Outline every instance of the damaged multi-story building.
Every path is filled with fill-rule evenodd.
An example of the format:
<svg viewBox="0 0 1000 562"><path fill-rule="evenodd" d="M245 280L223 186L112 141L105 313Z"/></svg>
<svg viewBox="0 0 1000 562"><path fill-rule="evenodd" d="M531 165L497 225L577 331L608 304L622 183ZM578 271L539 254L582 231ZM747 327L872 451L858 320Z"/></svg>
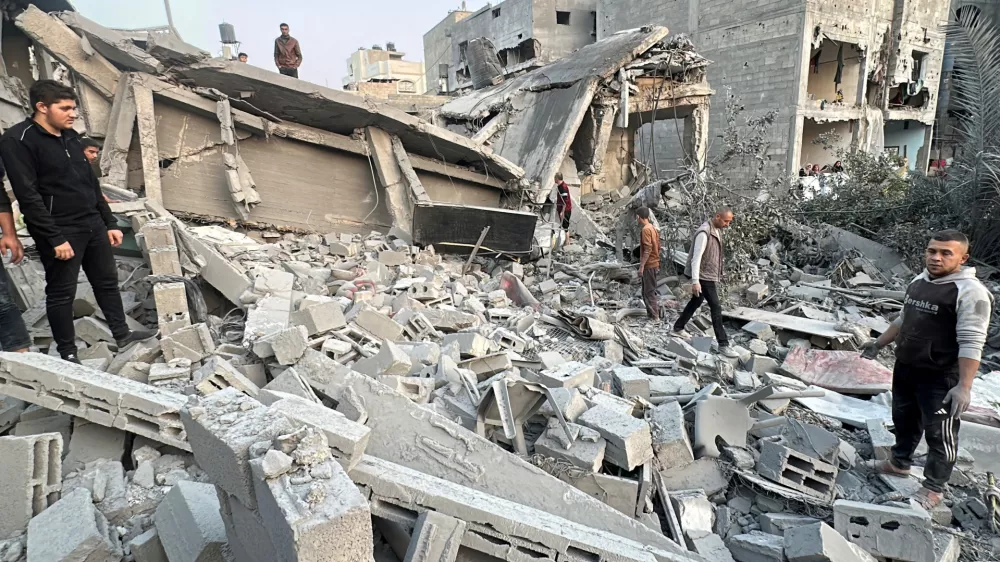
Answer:
<svg viewBox="0 0 1000 562"><path fill-rule="evenodd" d="M489 4L474 13L452 12L424 37L425 59L428 65L438 67L437 76L445 75L443 65L447 64L447 89L439 92L462 92L472 89L472 74L470 50L475 45L474 41L485 38L496 52L505 75L509 76L551 63L595 41L597 37L597 0L507 0L496 4ZM441 50L447 45L451 53L442 56Z"/></svg>
<svg viewBox="0 0 1000 562"><path fill-rule="evenodd" d="M678 2L651 0L598 0L598 38L604 38L618 31L652 23L668 26L672 34L687 33L703 55L715 63L708 70L709 81L718 89L730 88L752 115L777 110L777 117L768 139L772 169L791 173L808 164L829 165L837 159L834 149L854 147L871 151L890 151L905 157L910 169L926 169L931 147L945 43L944 25L950 3L930 0L797 0L757 1L690 0ZM659 162L649 164L661 170L682 154L673 122L644 125L643 133L654 140ZM713 103L710 137L718 138L724 125L725 102Z"/></svg>
<svg viewBox="0 0 1000 562"><path fill-rule="evenodd" d="M405 53L397 51L394 43L388 42L384 48L380 45L374 45L371 49L361 48L351 54L347 61L347 73L343 79L344 89L356 91L385 98L390 94L423 94L427 89L423 62L405 60Z"/></svg>

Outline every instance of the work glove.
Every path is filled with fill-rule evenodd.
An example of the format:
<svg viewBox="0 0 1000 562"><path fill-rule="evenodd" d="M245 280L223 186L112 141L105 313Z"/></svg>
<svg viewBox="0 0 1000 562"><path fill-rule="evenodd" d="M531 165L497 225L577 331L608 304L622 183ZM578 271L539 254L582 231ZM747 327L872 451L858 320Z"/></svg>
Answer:
<svg viewBox="0 0 1000 562"><path fill-rule="evenodd" d="M950 406L950 414L952 418L957 418L969 408L971 401L971 394L970 389L960 385L955 385L946 395L943 401L943 405Z"/></svg>
<svg viewBox="0 0 1000 562"><path fill-rule="evenodd" d="M861 357L867 359L872 360L876 359L881 348L878 345L877 340L870 340L862 346Z"/></svg>

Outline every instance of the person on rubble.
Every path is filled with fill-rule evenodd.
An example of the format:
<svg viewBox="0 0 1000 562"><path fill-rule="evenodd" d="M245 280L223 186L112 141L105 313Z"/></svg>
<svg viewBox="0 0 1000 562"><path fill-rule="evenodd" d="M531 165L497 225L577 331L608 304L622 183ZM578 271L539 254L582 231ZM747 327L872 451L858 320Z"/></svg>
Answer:
<svg viewBox="0 0 1000 562"><path fill-rule="evenodd" d="M659 233L650 221L650 209L644 206L636 210L637 220L641 228L640 237L640 253L639 274L642 284L642 293L648 317L656 322L660 321L660 309L657 288L657 278L660 266L660 238Z"/></svg>
<svg viewBox="0 0 1000 562"><path fill-rule="evenodd" d="M719 210L714 216L699 227L694 236L687 266L684 273L691 278L692 297L675 324L672 332L673 336L689 339L691 335L684 329L703 303L707 301L710 309L711 319L719 348L719 353L727 357L738 357L737 352L730 347L728 337L723 324L722 308L718 292L718 285L722 280L724 269L724 254L722 240L722 230L729 227L735 217L731 209L726 207Z"/></svg>
<svg viewBox="0 0 1000 562"><path fill-rule="evenodd" d="M287 23L282 23L280 26L281 35L275 39L274 48L274 57L275 63L279 71L283 75L298 78L298 70L303 60L299 42L289 34L289 27Z"/></svg>
<svg viewBox="0 0 1000 562"><path fill-rule="evenodd" d="M556 173L554 177L557 189L556 198L556 210L561 224L561 228L565 233L565 239L564 246L570 243L569 231L573 206L572 199L569 187L564 180L563 173Z"/></svg>
<svg viewBox="0 0 1000 562"><path fill-rule="evenodd" d="M993 306L992 295L976 277L976 268L962 266L969 260L969 239L956 230L945 230L934 235L925 249L925 270L907 287L902 313L880 337L864 345L862 356L869 359L877 357L879 351L891 342L896 343L892 388L892 415L896 440L889 459L876 464L876 472L894 475L908 475L911 469L912 457L922 437L926 439L928 450L922 486L914 498L926 509L930 510L942 502L944 487L949 480L958 456L960 417L970 406L972 384L979 368Z"/></svg>
<svg viewBox="0 0 1000 562"><path fill-rule="evenodd" d="M23 122L7 130L0 139L0 153L29 232L35 242L46 276L46 299L47 315L58 352L64 360L78 363L73 311L79 272L82 267L94 291L95 296L120 350L132 343L156 336L152 331L129 330L118 286L117 268L112 248L121 245L123 236L101 190L98 180L85 156L80 136L72 129L76 116L76 95L72 89L52 80L39 80L30 87L29 98L35 113Z"/></svg>
<svg viewBox="0 0 1000 562"><path fill-rule="evenodd" d="M24 254L23 247L17 235L12 203L2 183L5 171L0 160L0 351L17 352L27 352L32 340L22 318L22 313L14 301L14 288L4 267L3 259L9 259L11 264L17 265L22 261Z"/></svg>
<svg viewBox="0 0 1000 562"><path fill-rule="evenodd" d="M238 61L242 63L248 63L248 54L241 51L238 55Z"/></svg>
<svg viewBox="0 0 1000 562"><path fill-rule="evenodd" d="M100 154L101 146L97 141L89 137L80 138L83 147L83 151L86 158L90 164L94 164Z"/></svg>

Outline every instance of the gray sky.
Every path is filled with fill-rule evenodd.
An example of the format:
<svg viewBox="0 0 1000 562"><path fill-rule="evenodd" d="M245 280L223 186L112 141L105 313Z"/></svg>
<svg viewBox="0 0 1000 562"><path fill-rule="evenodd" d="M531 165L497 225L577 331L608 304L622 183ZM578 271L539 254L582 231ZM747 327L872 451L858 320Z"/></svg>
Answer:
<svg viewBox="0 0 1000 562"><path fill-rule="evenodd" d="M459 8L462 0L388 0L366 1L331 0L241 0L230 2L215 0L170 0L175 25L184 40L217 55L220 51L218 24L224 21L235 25L237 38L242 42L241 50L249 54L251 64L273 70L273 39L279 35L279 24L285 22L290 25L291 33L302 45L304 60L300 73L300 78L339 89L347 68L346 59L357 48L394 41L397 49L406 53L406 60L423 60L422 36L447 15L448 11ZM162 0L70 0L81 14L107 27L132 28L166 25L166 15ZM473 10L485 5L487 0L468 0L468 9Z"/></svg>

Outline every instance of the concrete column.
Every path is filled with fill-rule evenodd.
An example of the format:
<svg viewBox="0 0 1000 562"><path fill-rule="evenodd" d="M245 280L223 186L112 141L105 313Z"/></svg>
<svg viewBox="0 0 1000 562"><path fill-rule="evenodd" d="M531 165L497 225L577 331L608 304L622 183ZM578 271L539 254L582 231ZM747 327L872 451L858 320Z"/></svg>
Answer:
<svg viewBox="0 0 1000 562"><path fill-rule="evenodd" d="M130 80L136 112L146 198L163 203L156 130L156 122L152 90L144 86L138 80Z"/></svg>
<svg viewBox="0 0 1000 562"><path fill-rule="evenodd" d="M918 151L914 165L914 170L926 173L928 169L931 147L932 149L932 144L934 128L934 123L929 124L925 124L925 129L924 142L922 146Z"/></svg>
<svg viewBox="0 0 1000 562"><path fill-rule="evenodd" d="M703 104L695 107L684 120L684 152L689 161L697 166L699 173L703 173L707 164L707 155L709 140L709 104Z"/></svg>

